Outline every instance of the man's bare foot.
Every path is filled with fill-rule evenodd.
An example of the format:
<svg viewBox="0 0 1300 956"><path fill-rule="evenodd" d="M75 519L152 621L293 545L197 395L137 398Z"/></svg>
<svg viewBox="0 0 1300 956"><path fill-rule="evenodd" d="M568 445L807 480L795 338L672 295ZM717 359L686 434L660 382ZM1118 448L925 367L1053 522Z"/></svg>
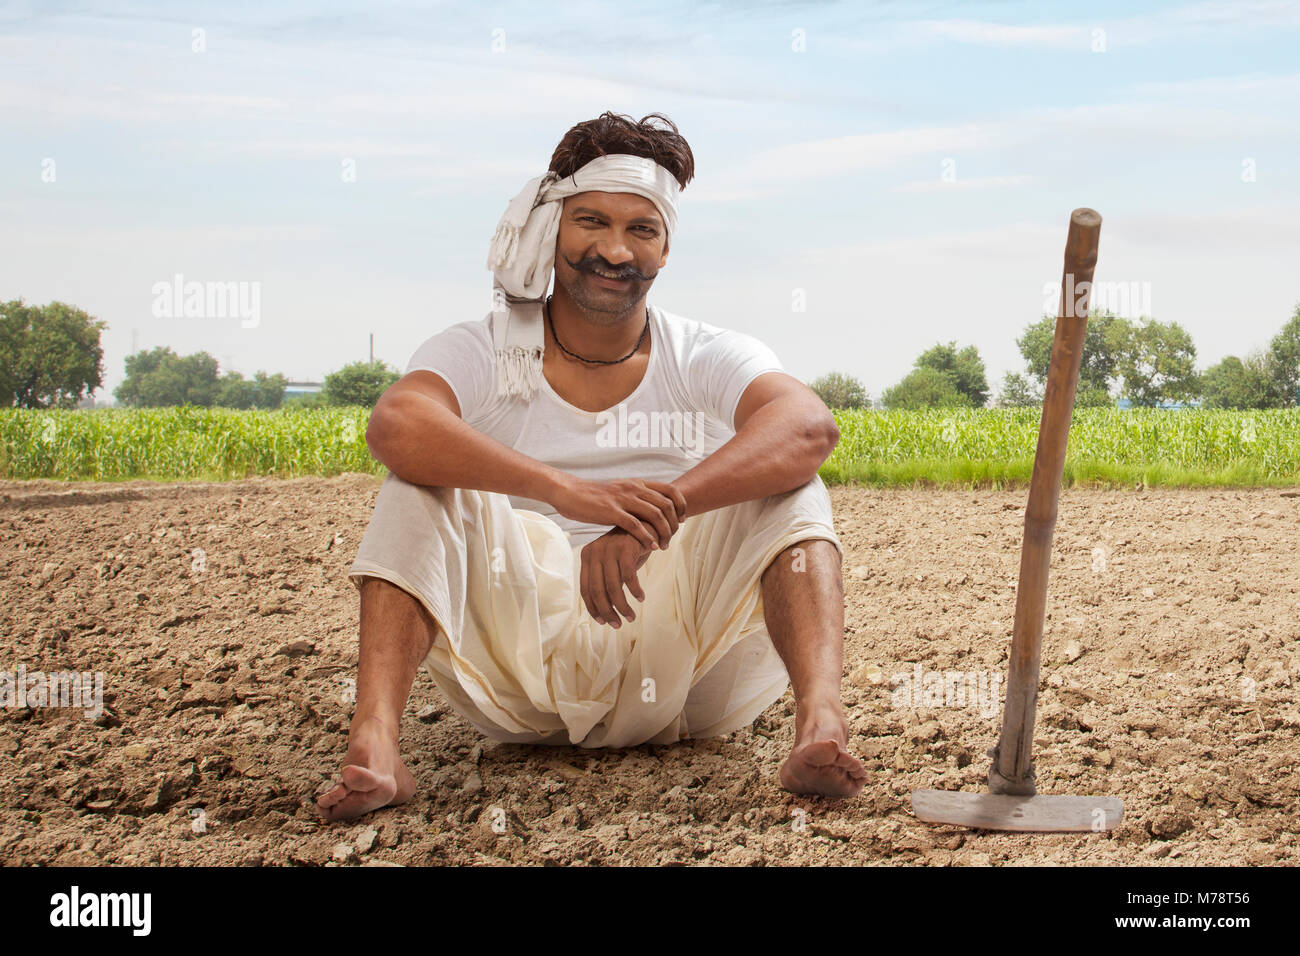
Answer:
<svg viewBox="0 0 1300 956"><path fill-rule="evenodd" d="M840 704L799 706L796 718L796 741L791 753L780 769L780 781L783 788L792 792L817 794L834 797L854 796L864 788L867 774L862 764L847 751L848 727Z"/></svg>
<svg viewBox="0 0 1300 956"><path fill-rule="evenodd" d="M378 718L370 717L354 723L350 728L348 749L339 777L327 791L317 797L317 805L324 817L332 822L361 816L381 807L403 803L411 798L415 790L415 779L401 759L395 734L388 730Z"/></svg>

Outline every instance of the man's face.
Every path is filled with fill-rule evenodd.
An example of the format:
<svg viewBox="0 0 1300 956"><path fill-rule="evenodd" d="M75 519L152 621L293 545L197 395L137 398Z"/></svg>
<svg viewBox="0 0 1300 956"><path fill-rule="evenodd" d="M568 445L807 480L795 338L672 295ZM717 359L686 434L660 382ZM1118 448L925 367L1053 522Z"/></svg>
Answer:
<svg viewBox="0 0 1300 956"><path fill-rule="evenodd" d="M557 240L556 281L580 307L589 313L608 313L612 320L624 318L638 305L667 259L666 231L661 217L651 200L636 194L591 191L565 198ZM600 273L617 278L613 281L602 277Z"/></svg>

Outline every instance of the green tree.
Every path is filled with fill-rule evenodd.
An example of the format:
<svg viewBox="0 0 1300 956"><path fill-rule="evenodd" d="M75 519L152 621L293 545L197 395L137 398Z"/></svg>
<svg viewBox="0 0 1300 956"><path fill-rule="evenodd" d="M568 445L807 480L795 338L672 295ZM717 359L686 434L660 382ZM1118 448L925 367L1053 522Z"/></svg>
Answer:
<svg viewBox="0 0 1300 956"><path fill-rule="evenodd" d="M282 405L288 381L286 377L280 373L269 375L264 371L257 371L254 378L257 394L257 408L277 408Z"/></svg>
<svg viewBox="0 0 1300 956"><path fill-rule="evenodd" d="M267 409L280 407L283 401L287 381L282 374L269 375L264 371L257 371L253 380L247 380L237 371L229 371L222 377L216 402L219 406L241 409L258 408Z"/></svg>
<svg viewBox="0 0 1300 956"><path fill-rule="evenodd" d="M1128 321L1109 312L1093 310L1090 314L1085 334L1075 401L1076 407L1111 404L1110 388L1116 375L1119 352L1129 333ZM1042 390L1046 384L1057 319L1051 315L1026 327L1023 335L1016 340L1029 372Z"/></svg>
<svg viewBox="0 0 1300 956"><path fill-rule="evenodd" d="M239 409L247 409L255 407L256 401L256 387L254 382L244 378L242 374L233 370L228 372L220 379L220 388L217 398L216 404L223 407Z"/></svg>
<svg viewBox="0 0 1300 956"><path fill-rule="evenodd" d="M856 378L836 372L832 372L812 382L809 387L815 392L830 409L855 409L869 406L868 394L863 384Z"/></svg>
<svg viewBox="0 0 1300 956"><path fill-rule="evenodd" d="M1115 405L1115 400L1108 389L1097 387L1088 387L1076 386L1075 408L1096 407L1106 407Z"/></svg>
<svg viewBox="0 0 1300 956"><path fill-rule="evenodd" d="M126 405L136 407L149 407L189 405L210 406L215 403L222 386L218 378L218 362L210 354L203 352L181 357L168 347L158 347L152 350L128 356L125 362L126 374L124 380L114 392L119 401Z"/></svg>
<svg viewBox="0 0 1300 956"><path fill-rule="evenodd" d="M959 390L949 374L930 367L916 368L898 384L886 390L881 401L888 409L912 409L932 407L970 406L970 398Z"/></svg>
<svg viewBox="0 0 1300 956"><path fill-rule="evenodd" d="M399 379L400 375L381 360L370 362L354 362L326 376L322 391L327 405L357 405L372 407L387 388Z"/></svg>
<svg viewBox="0 0 1300 956"><path fill-rule="evenodd" d="M100 335L106 323L73 306L56 301L44 306L28 306L20 299L0 304L0 397L7 405L28 408L74 408L101 384L103 371Z"/></svg>
<svg viewBox="0 0 1300 956"><path fill-rule="evenodd" d="M989 393L985 366L975 346L968 346L958 352L955 340L945 344L938 344L922 353L915 362L916 369L932 369L948 376L958 392L965 396L973 407L983 407L987 404Z"/></svg>
<svg viewBox="0 0 1300 956"><path fill-rule="evenodd" d="M1232 409L1251 409L1275 407L1278 399L1267 365L1266 356L1257 352L1243 360L1235 356L1229 356L1205 371L1201 377L1201 396L1206 407Z"/></svg>
<svg viewBox="0 0 1300 956"><path fill-rule="evenodd" d="M1109 331L1114 339L1117 350L1116 370L1123 381L1122 394L1137 406L1155 406L1164 401L1177 401L1196 397L1199 391L1199 376L1195 369L1196 350L1189 333L1175 322L1162 323L1143 316L1137 325L1128 324L1128 330L1117 332L1114 326Z"/></svg>
<svg viewBox="0 0 1300 956"><path fill-rule="evenodd" d="M1028 377L1019 373L1006 372L997 401L998 408L1010 408L1040 405L1043 400L1043 395L1036 390Z"/></svg>
<svg viewBox="0 0 1300 956"><path fill-rule="evenodd" d="M1291 318L1271 342L1265 361L1277 405L1283 407L1290 407L1300 400L1300 308L1298 304Z"/></svg>

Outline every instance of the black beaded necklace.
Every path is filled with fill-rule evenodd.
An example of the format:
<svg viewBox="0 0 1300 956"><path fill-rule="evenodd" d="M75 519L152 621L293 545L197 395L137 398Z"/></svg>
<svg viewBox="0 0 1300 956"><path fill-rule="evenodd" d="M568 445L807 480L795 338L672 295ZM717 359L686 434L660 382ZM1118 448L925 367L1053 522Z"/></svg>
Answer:
<svg viewBox="0 0 1300 956"><path fill-rule="evenodd" d="M638 352L647 334L650 318L648 305L646 309L646 323L635 347L623 358L615 360L599 360L586 358L573 353L563 346L556 335L549 308L552 296L548 295L545 309L547 321L556 343L564 353L574 358L587 363L612 365L624 362L630 358Z"/></svg>

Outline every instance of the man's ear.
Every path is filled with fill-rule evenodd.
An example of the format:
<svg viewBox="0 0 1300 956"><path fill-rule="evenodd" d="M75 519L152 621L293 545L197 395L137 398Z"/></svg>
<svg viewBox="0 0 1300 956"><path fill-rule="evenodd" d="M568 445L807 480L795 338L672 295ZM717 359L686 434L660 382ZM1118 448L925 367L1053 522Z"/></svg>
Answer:
<svg viewBox="0 0 1300 956"><path fill-rule="evenodd" d="M663 251L660 258L659 267L661 269L666 266L669 250L669 240L665 236L665 242Z"/></svg>

